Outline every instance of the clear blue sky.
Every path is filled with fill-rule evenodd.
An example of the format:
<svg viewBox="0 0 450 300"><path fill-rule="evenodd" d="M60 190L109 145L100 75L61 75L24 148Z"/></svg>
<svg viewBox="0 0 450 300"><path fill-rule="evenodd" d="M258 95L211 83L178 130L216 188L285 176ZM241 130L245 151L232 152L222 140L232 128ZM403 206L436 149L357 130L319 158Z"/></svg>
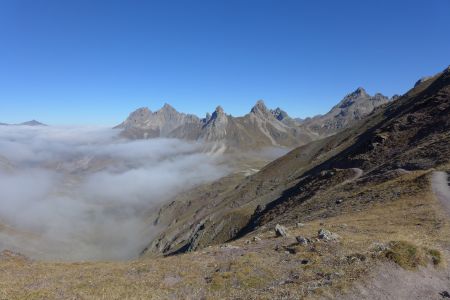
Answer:
<svg viewBox="0 0 450 300"><path fill-rule="evenodd" d="M144 105L155 111L167 101L180 111L201 115L221 104L226 112L235 115L245 114L258 99L263 98L270 107L281 106L293 116L305 117L325 112L351 90L363 85L369 93L381 92L389 96L407 91L419 77L436 73L450 64L450 0L394 1L317 1L217 0L197 1L73 0L1 0L0 8L0 122L17 122L33 119L52 124L95 124L114 125L120 122L133 110Z"/></svg>

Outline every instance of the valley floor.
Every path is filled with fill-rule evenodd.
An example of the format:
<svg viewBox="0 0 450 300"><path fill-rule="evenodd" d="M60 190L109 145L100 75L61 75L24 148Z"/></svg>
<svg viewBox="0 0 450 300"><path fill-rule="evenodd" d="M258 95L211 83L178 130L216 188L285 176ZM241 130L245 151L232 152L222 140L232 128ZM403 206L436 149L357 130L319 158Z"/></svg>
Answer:
<svg viewBox="0 0 450 300"><path fill-rule="evenodd" d="M447 268L450 246L450 224L448 215L433 191L431 183L437 182L432 171L417 171L404 174L392 181L399 184L412 184L425 177L430 184L411 190L410 194L388 202L376 202L362 209L352 209L336 216L314 220L300 224L285 224L288 233L287 237L277 237L272 227L264 226L244 237L226 244L213 246L191 253L161 258L145 258L132 261L116 262L82 262L66 263L34 261L12 252L3 252L0 258L0 299L297 299L301 298L378 299L444 299L446 288L450 288L449 273ZM331 239L320 238L317 233L321 229L329 230L333 235ZM307 244L300 244L295 237L303 237Z"/></svg>

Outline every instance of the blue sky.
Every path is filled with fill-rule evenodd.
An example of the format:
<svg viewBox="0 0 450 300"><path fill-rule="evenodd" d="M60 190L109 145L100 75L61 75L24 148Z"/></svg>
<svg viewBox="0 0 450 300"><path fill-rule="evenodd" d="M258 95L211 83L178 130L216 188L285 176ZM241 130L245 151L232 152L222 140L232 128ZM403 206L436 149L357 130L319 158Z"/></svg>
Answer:
<svg viewBox="0 0 450 300"><path fill-rule="evenodd" d="M33 118L51 124L87 124L114 125L120 122L133 110L144 105L155 111L167 101L180 111L201 115L221 104L226 112L235 115L244 115L258 99L264 99L269 107L280 106L294 116L304 117L326 112L346 94L362 85L370 93L381 92L389 96L407 91L419 77L439 72L450 64L450 0L410 1L325 1L211 0L205 1L69 0L1 0L0 6L0 122L19 122Z"/></svg>

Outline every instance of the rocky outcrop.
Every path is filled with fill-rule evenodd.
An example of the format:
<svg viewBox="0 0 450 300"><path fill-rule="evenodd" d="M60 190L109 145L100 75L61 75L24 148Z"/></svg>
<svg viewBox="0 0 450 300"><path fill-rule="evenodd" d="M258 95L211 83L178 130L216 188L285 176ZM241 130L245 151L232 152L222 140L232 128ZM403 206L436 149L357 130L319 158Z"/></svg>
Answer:
<svg viewBox="0 0 450 300"><path fill-rule="evenodd" d="M276 224L275 228L275 232L276 236L281 237L287 237L288 235L287 229L283 226L279 224Z"/></svg>
<svg viewBox="0 0 450 300"><path fill-rule="evenodd" d="M200 137L208 141L219 141L226 138L227 132L228 121L228 117L221 106L218 106L209 118L207 117L203 126L203 131Z"/></svg>
<svg viewBox="0 0 450 300"><path fill-rule="evenodd" d="M317 133L323 135L330 135L335 133L352 125L357 121L362 120L378 107L389 102L389 98L379 93L372 96L367 93L364 88L360 87L353 92L344 97L343 99L326 114L322 116L318 116L305 121L302 125Z"/></svg>

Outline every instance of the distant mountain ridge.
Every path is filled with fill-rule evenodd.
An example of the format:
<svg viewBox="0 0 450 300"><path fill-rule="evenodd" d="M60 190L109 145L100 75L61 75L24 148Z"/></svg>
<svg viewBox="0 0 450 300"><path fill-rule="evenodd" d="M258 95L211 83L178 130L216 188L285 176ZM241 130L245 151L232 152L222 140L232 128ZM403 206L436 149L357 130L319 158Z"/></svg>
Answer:
<svg viewBox="0 0 450 300"><path fill-rule="evenodd" d="M0 126L49 126L45 124L35 120L30 120L25 122L16 124L0 123Z"/></svg>
<svg viewBox="0 0 450 300"><path fill-rule="evenodd" d="M137 139L143 139L161 137L167 137L223 143L227 147L242 149L251 149L269 146L293 147L303 145L319 138L333 134L350 126L355 122L367 116L377 107L387 103L391 99L379 93L371 97L362 87L349 94L334 107L327 114L306 119L291 118L288 113L280 108L268 109L263 100L257 101L248 114L238 117L234 117L225 113L222 107L218 106L212 114L207 114L204 119L191 114L180 113L167 103L161 109L154 112L145 107L138 109L130 114L128 118L115 128L122 130L121 135L126 138Z"/></svg>
<svg viewBox="0 0 450 300"><path fill-rule="evenodd" d="M209 142L219 142L228 147L237 148L248 148L268 146L294 146L311 141L315 137L306 130L288 125L277 119L265 105L263 101L259 100L247 115L240 117L235 117L226 114L221 106L217 107L214 112L201 119L196 116L179 112L166 103L159 111L152 112L147 108L141 108L131 113L126 120L115 128L122 129L121 135L128 138L136 139L162 137L168 137L192 140L201 140Z"/></svg>
<svg viewBox="0 0 450 300"><path fill-rule="evenodd" d="M325 115L316 116L306 120L301 124L314 132L315 132L321 135L328 135L333 134L352 125L356 121L363 119L371 113L378 107L398 98L398 96L391 97L391 99L377 92L374 96L369 95L364 88L360 87L353 92L347 95Z"/></svg>

